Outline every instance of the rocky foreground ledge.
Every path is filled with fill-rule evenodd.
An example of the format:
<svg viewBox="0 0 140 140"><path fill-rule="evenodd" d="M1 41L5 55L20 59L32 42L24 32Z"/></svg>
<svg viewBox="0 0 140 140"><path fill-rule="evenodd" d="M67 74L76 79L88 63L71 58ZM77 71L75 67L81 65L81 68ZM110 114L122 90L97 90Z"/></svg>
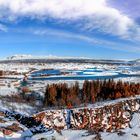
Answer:
<svg viewBox="0 0 140 140"><path fill-rule="evenodd" d="M56 110L49 110L41 112L32 116L27 116L14 112L3 110L1 108L0 115L0 139L5 139L10 138L17 139L22 140L20 139L28 140L33 139L34 135L40 134L58 132L61 134L61 130L87 130L93 134L98 134L101 132L115 133L126 128L132 128L136 124L132 123L132 122L134 114L135 113L139 114L140 105L140 98L138 97L133 97L135 98L130 98L122 100L114 101L108 104L103 104L100 106L93 106L89 105L89 107L72 109ZM138 120L140 115L137 118Z"/></svg>
<svg viewBox="0 0 140 140"><path fill-rule="evenodd" d="M134 112L138 112L140 107L140 99L138 98L134 98L136 99L130 99L122 101L120 101L110 105L106 105L101 107L89 107L76 109L66 110L51 110L42 112L35 115L34 116L35 120L38 121L42 122L46 128L60 129L81 129L92 130L95 132L103 131L112 132L128 127L130 125L129 123L132 118L132 116Z"/></svg>

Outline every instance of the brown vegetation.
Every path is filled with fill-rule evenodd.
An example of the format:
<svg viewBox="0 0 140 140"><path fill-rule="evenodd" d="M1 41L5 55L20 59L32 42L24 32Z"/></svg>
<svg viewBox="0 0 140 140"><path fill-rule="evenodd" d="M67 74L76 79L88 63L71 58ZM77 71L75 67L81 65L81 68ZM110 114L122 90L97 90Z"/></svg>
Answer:
<svg viewBox="0 0 140 140"><path fill-rule="evenodd" d="M44 101L44 105L47 106L68 106L70 109L72 106L76 106L80 104L93 103L94 103L97 101L107 100L111 99L112 100L123 97L128 97L140 94L140 83L132 83L124 82L120 81L116 82L113 80L105 80L103 81L98 80L94 81L85 81L81 90L79 87L79 85L77 81L73 86L69 87L68 86L66 83L57 84L47 85Z"/></svg>

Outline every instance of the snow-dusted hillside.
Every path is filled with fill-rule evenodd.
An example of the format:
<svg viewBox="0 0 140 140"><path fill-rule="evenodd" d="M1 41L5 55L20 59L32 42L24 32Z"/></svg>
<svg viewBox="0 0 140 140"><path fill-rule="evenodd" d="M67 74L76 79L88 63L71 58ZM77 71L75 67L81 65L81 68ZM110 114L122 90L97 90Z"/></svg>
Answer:
<svg viewBox="0 0 140 140"><path fill-rule="evenodd" d="M32 59L34 57L32 55L28 55L24 54L26 55L23 54L21 55L15 55L7 57L7 60L15 60L28 59Z"/></svg>
<svg viewBox="0 0 140 140"><path fill-rule="evenodd" d="M63 77L78 76L75 74L80 73L87 76L98 76L117 75L118 73L130 75L133 74L137 75L137 77L127 77L117 78L114 80L119 80L136 82L140 82L139 70L131 70L128 66L120 64L106 64L81 62L63 62L47 63L46 61L41 63L39 62L32 63L32 61L28 63L29 62L20 63L23 61L11 61L7 62L0 62L0 70L4 73L1 77L0 84L0 139L4 140L9 139L16 140L36 140L45 139L50 140L54 139L59 140L89 140L93 139L98 140L125 140L139 140L140 138L139 124L140 118L140 96L123 99L119 99L114 101L98 102L94 104L89 104L83 107L82 104L80 108L52 110L46 110L47 108L42 108L40 102L44 96L45 90L47 84L58 83L68 83L68 87L75 83L73 80L48 80L44 81L30 80L27 79L33 72L52 69L59 70L64 74L64 72L69 72L64 75L60 75ZM28 84L26 86L29 90L26 96L34 94L39 95L40 98L33 104L33 101L27 102L18 98L23 85L24 78L26 79ZM37 59L30 55L16 55L8 58L10 60ZM83 81L79 80L80 87L82 87ZM59 59L59 58L51 56L47 58L51 58ZM123 71L122 66L127 70ZM44 110L43 112L38 111L40 110Z"/></svg>
<svg viewBox="0 0 140 140"><path fill-rule="evenodd" d="M0 139L4 140L8 139L23 140L37 140L42 139L53 140L51 139L60 140L89 140L93 139L98 140L125 140L123 139L132 140L140 140L140 129L139 131L140 123L140 97L138 96L136 97L132 97L124 99L120 99L113 101L96 103L95 105L89 105L85 107L71 109L53 110L47 110L34 115L28 116L15 112L6 110L0 109Z"/></svg>
<svg viewBox="0 0 140 140"><path fill-rule="evenodd" d="M11 56L10 56L5 59L10 60L16 60L29 59L90 59L92 58L82 57L63 57L51 55L43 56L35 56L28 54L19 54Z"/></svg>
<svg viewBox="0 0 140 140"><path fill-rule="evenodd" d="M129 61L131 62L129 63L136 64L140 65L140 59L137 59L133 61Z"/></svg>

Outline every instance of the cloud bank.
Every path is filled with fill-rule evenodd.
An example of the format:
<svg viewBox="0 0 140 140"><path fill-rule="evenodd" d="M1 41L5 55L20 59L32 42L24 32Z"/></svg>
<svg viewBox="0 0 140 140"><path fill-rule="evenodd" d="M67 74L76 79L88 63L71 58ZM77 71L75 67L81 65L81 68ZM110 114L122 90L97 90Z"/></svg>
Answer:
<svg viewBox="0 0 140 140"><path fill-rule="evenodd" d="M123 38L128 39L139 39L140 33L140 29L139 25L136 24L134 20L130 18L126 15L122 13L118 10L109 6L108 1L106 0L0 0L0 20L4 20L13 21L19 19L17 18L27 17L40 20L51 18L57 20L61 20L65 22L71 22L76 21L79 28L86 31L91 32L93 32L95 29L105 34L109 34ZM81 21L85 21L81 23L78 22Z"/></svg>

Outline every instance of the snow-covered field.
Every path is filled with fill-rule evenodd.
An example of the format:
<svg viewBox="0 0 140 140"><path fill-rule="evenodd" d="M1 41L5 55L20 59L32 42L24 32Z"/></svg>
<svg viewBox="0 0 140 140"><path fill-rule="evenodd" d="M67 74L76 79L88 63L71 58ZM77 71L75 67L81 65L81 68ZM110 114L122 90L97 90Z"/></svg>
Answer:
<svg viewBox="0 0 140 140"><path fill-rule="evenodd" d="M134 74L139 75L140 71L129 70L129 67L120 65L119 66L114 64L114 65L101 64L83 63L54 63L56 64L50 63L14 63L10 62L12 63L0 63L0 71L3 71L4 73L3 77L0 81L0 95L5 95L13 93L18 89L16 88L21 86L21 84L22 80L28 78L32 72L41 70L46 69L54 69L59 70L63 72L69 72L68 74L64 75L50 75L46 77L48 78L52 78L54 79L48 80L31 80L29 81L31 90L40 91L38 90L44 91L45 88L48 83L56 83L65 82L69 84L70 86L74 82L73 78L76 78L80 85L82 85L83 81L84 78L88 78L89 80L93 78L94 79L95 77L100 78L100 76L116 76L121 73L125 73L129 75ZM116 78L116 80L120 80L132 82L139 82L140 80L140 76L134 76L136 77L131 76L133 77L126 77ZM68 78L72 78L68 80L67 79L63 79L63 77ZM125 68L127 70L122 70ZM79 79L82 78L82 80ZM58 78L61 77L60 79Z"/></svg>
<svg viewBox="0 0 140 140"><path fill-rule="evenodd" d="M30 77L32 72L49 69L60 70L63 74L63 75L50 75L45 77L72 77L70 76L79 77L91 77L98 76L96 77L105 76L116 76L119 74L136 75L131 77L118 77L114 80L119 80L131 82L140 82L140 71L138 70L129 69L128 67L121 68L124 66L102 64L82 63L55 63L55 65L51 63L9 63L5 64L0 62L0 69L3 73L0 80L0 102L1 110L6 110L10 112L15 111L21 114L28 116L37 115L36 113L41 110L45 110L47 112L46 108L40 108L36 105L28 103L21 102L15 102L16 96L13 102L11 97L10 101L6 100L8 95L10 97L20 94L21 90L24 86L23 82L25 79L28 89L28 94L35 93L41 97L45 96L44 95L45 89L47 84L58 83L68 83L68 86L71 86L76 81L72 79L70 80L63 80L59 79L49 80L28 80L28 77ZM63 129L60 131L50 128L49 130L47 126L45 132L37 133L33 133L33 130L43 129L45 128L35 127L31 129L28 128L22 124L16 119L11 119L11 117L4 116L0 114L0 140L12 139L22 140L22 139L29 140L38 140L42 138L49 140L55 139L58 140L96 140L100 139L105 140L139 140L140 138L140 113L139 108L131 114L131 119L129 118L129 122L125 125L124 129L118 129L117 131L109 132L105 130L97 134L92 132L87 129ZM87 105L88 108L96 109L101 108L105 106L115 106L120 102L124 102L128 100L140 99L137 95L136 97L132 97L123 99L120 99L113 101L98 102L94 104ZM62 124L58 121L62 119L65 123L65 120L62 115L61 111L57 114L61 114L61 116L55 116L58 111L51 110L49 111L54 112L53 118L55 126L58 126ZM20 130L13 131L6 128L12 125ZM78 81L81 88L84 80L78 79ZM78 111L84 107L82 106L73 110ZM65 75L64 72L69 72L65 74ZM56 119L60 117L61 119ZM16 126L12 124L17 124ZM67 109L66 112L67 115Z"/></svg>
<svg viewBox="0 0 140 140"><path fill-rule="evenodd" d="M137 97L133 97L124 99L119 99L114 101L104 102L100 102L100 104L96 104L95 106L90 105L85 108L80 108L72 109L74 114L75 112L76 114L71 116L73 118L70 122L74 125L77 123L77 129L70 129L67 127L64 129L59 129L58 130L59 126L68 125L66 120L63 120L63 117L65 117L68 115L69 109L64 111L65 110L47 110L43 112L36 114L32 115L35 116L31 118L30 119L31 115L28 117L22 114L25 112L19 112L17 109L17 112L14 112L5 107L4 109L0 108L0 139L4 140L8 139L15 140L38 140L42 139L53 140L51 139L60 140L93 140L91 139L100 140L126 140L124 139L131 140L139 140L140 138L140 129L139 131L140 123L140 96L135 96ZM90 110L88 111L94 110L98 111L98 113L102 112L103 110L103 114L101 113L100 118L96 118L94 122L93 120L94 125L95 125L99 124L103 126L104 130L97 132L95 132L91 129L85 127L84 129L79 129L78 126L80 127L80 124L78 124L78 118L74 117L78 112L83 114L80 115L84 115L81 111L86 109ZM115 114L114 115L111 111L118 107L120 106L122 106L121 107L118 113L119 114L123 113L123 116ZM113 115L114 119L115 120L108 120L113 122L110 124L106 124L105 120L107 121L108 116L110 119ZM37 119L35 120L41 119L41 123L34 122L33 118ZM90 115L85 117L91 117L98 115L95 113L92 115L90 112ZM51 126L57 126L58 128L54 127L48 128L48 124ZM98 119L101 119L102 117L103 121L99 122L98 123ZM111 131L106 129L111 127ZM109 110L104 111L107 107ZM117 127L119 123L121 126ZM30 125L34 123L36 124L32 125ZM90 119L87 121L91 121ZM105 116L103 117L101 115ZM40 130L40 132L37 131ZM52 118L53 120L50 119ZM86 124L89 125L91 124ZM123 128L118 128L121 127Z"/></svg>

